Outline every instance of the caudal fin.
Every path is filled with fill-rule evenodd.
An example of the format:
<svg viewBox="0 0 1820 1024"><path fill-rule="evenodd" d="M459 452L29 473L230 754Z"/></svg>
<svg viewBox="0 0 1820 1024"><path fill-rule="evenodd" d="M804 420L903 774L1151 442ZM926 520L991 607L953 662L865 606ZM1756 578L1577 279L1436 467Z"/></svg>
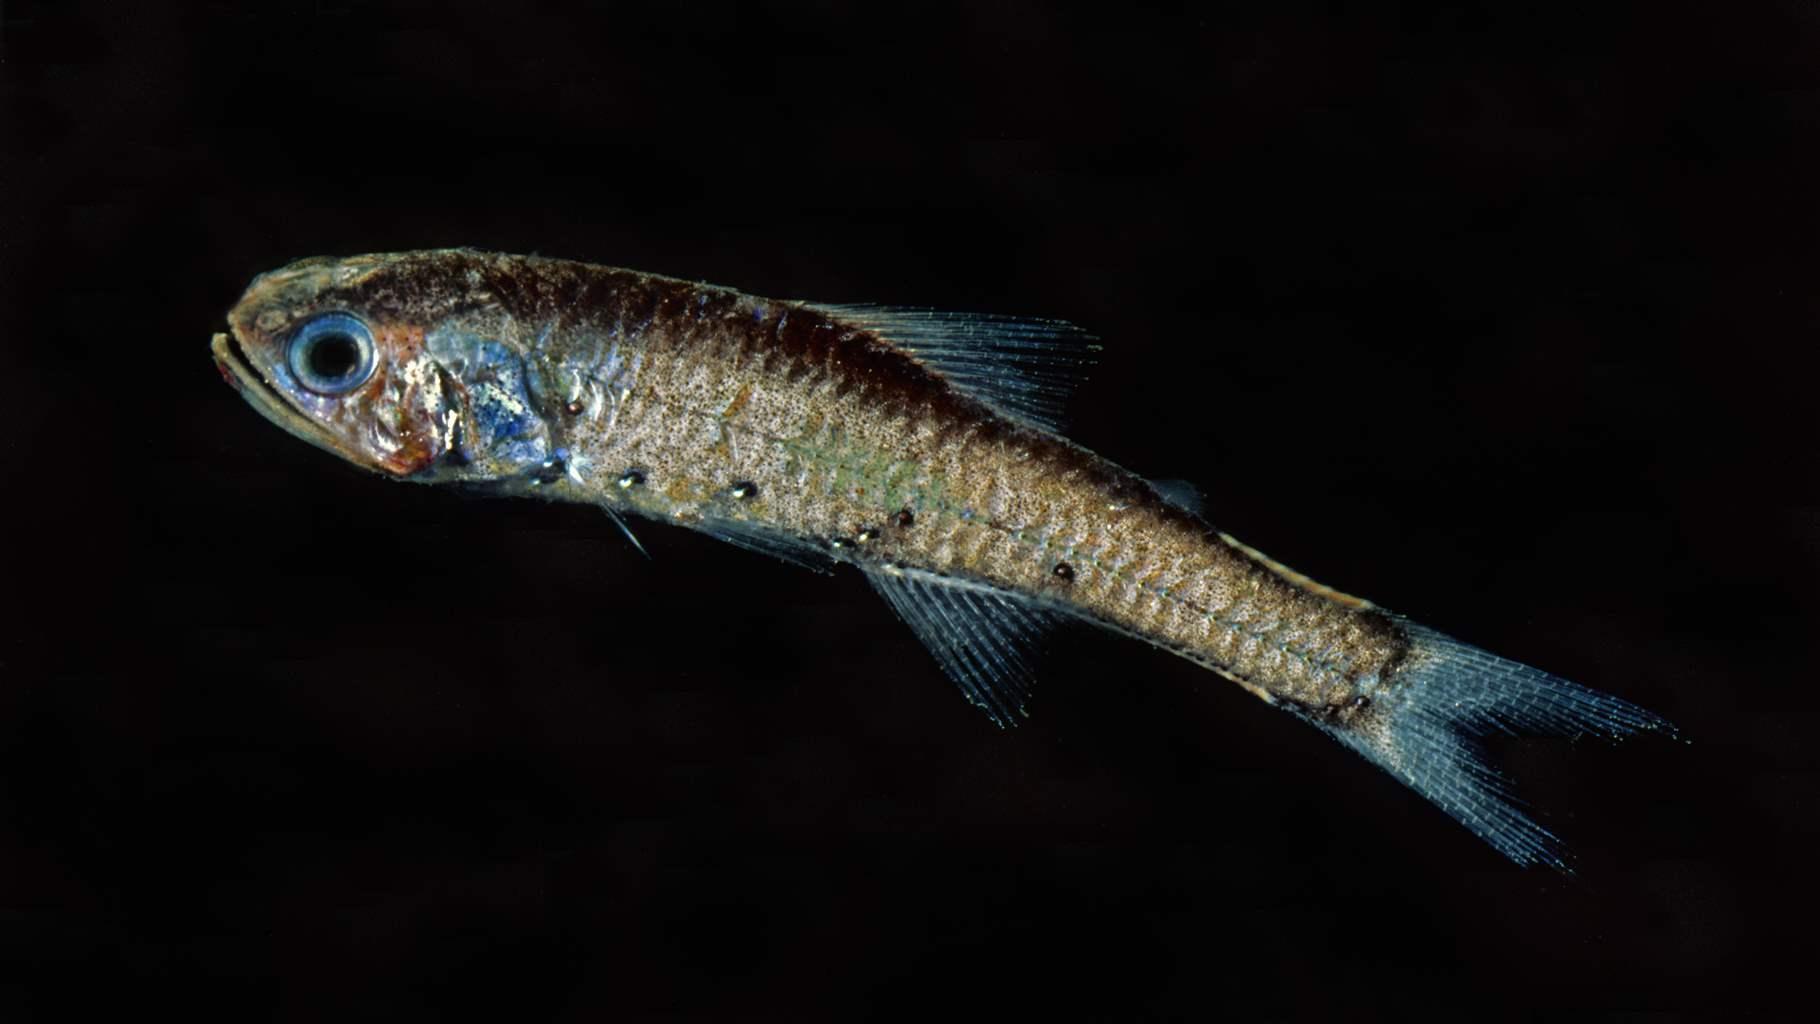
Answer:
<svg viewBox="0 0 1820 1024"><path fill-rule="evenodd" d="M1567 871L1559 840L1523 811L1510 792L1507 780L1487 761L1481 739L1490 734L1599 735L1613 739L1641 731L1676 733L1669 721L1627 702L1462 643L1439 632L1405 622L1413 649L1392 680L1373 699L1372 713L1354 718L1349 724L1310 718L1317 726L1417 791L1518 864L1543 864Z"/></svg>

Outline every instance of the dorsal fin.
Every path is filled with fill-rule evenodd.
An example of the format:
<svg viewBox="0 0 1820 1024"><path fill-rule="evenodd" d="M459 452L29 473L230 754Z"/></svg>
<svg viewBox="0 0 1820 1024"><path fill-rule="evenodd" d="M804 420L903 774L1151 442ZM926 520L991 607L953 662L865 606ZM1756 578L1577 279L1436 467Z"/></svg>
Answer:
<svg viewBox="0 0 1820 1024"><path fill-rule="evenodd" d="M927 365L961 391L1005 413L1051 431L1060 429L1063 405L1093 363L1100 348L1094 336L1064 321L981 314L958 313L922 308L867 305L819 305L815 307L841 321L870 330Z"/></svg>
<svg viewBox="0 0 1820 1024"><path fill-rule="evenodd" d="M1026 714L1024 705L1031 683L1029 659L1042 633L1056 617L1011 594L984 584L897 566L867 567L867 578L926 646L970 702L983 710L1001 727L1009 727Z"/></svg>

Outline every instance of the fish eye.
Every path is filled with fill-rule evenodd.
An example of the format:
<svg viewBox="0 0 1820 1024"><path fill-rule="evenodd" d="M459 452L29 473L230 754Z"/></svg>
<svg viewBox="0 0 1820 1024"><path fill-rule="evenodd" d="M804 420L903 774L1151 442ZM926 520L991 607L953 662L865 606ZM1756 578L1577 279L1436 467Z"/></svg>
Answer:
<svg viewBox="0 0 1820 1024"><path fill-rule="evenodd" d="M332 312L318 315L305 322L293 336L289 344L287 359L291 372L304 387L323 395L339 395L360 387L372 374L376 363L374 341L371 331L360 319L346 313Z"/></svg>

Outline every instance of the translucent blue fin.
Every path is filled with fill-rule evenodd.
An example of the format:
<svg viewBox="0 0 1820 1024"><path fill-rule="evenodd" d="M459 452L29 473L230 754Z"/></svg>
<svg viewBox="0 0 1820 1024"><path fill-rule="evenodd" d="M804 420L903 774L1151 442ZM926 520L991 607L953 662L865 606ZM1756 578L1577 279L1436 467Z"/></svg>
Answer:
<svg viewBox="0 0 1820 1024"><path fill-rule="evenodd" d="M1391 680L1371 700L1368 712L1344 724L1301 711L1304 717L1423 795L1510 859L1522 865L1541 864L1568 871L1559 840L1526 814L1510 791L1507 779L1487 761L1480 739L1489 734L1597 735L1612 739L1647 730L1674 735L1674 728L1667 720L1627 702L1462 643L1430 629L1403 622L1412 643L1412 652Z"/></svg>
<svg viewBox="0 0 1820 1024"><path fill-rule="evenodd" d="M1010 727L1026 713L1024 706L1031 684L1029 660L1044 630L1053 622L1055 614L1031 607L1025 599L983 584L906 568L880 566L867 568L868 579L931 652L967 698L1002 727Z"/></svg>
<svg viewBox="0 0 1820 1024"><path fill-rule="evenodd" d="M873 332L918 359L964 393L1007 414L1048 430L1060 430L1063 404L1091 367L1100 348L1093 336L1064 321L946 312L929 309L864 305L818 305L819 309L839 320Z"/></svg>

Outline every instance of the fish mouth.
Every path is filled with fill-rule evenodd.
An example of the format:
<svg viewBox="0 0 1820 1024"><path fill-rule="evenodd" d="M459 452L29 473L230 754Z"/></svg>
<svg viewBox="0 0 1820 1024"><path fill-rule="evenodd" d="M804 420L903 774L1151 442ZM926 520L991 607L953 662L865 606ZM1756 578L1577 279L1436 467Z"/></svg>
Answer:
<svg viewBox="0 0 1820 1024"><path fill-rule="evenodd" d="M273 386L255 369L235 338L226 333L216 333L211 340L211 350L218 369L224 380L265 418L291 435L369 470L384 472L389 469L370 456L350 446L291 406Z"/></svg>

